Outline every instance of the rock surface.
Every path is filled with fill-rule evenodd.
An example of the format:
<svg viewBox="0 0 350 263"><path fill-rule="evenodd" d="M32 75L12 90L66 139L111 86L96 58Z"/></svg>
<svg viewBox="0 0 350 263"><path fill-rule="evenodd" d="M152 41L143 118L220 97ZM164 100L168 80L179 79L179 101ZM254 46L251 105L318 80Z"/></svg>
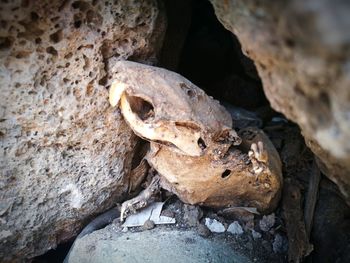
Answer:
<svg viewBox="0 0 350 263"><path fill-rule="evenodd" d="M163 229L156 229L149 231L138 232L117 233L109 227L105 229L97 231L77 241L75 246L70 255L69 263L80 262L92 262L96 263L101 262L128 262L132 263L145 262L159 263L164 262L174 263L181 262L210 262L214 263L235 262L245 263L254 261L236 251L223 237L218 237L210 239L206 239L198 235L195 231L187 230L175 230L167 231Z"/></svg>
<svg viewBox="0 0 350 263"><path fill-rule="evenodd" d="M226 1L218 0L211 0L218 18L226 28L234 33L239 39L246 55L255 61L256 66L263 83L264 90L273 108L281 112L300 126L308 144L317 156L321 159L324 172L336 183L350 204L350 88L350 54L347 49L350 43L349 18L350 3L345 0L340 0L335 3L327 0L320 0L305 1L295 0L268 2L263 2L235 0Z"/></svg>
<svg viewBox="0 0 350 263"><path fill-rule="evenodd" d="M2 1L0 8L0 81L1 89L0 114L0 261L8 261L15 256L19 260L41 254L76 234L89 215L93 215L109 207L115 202L125 197L128 187L128 180L125 175L130 171L134 148L137 140L118 112L109 106L107 88L110 75L109 66L113 61L127 59L153 64L161 44L164 30L164 15L156 0L138 1L52 1Z"/></svg>

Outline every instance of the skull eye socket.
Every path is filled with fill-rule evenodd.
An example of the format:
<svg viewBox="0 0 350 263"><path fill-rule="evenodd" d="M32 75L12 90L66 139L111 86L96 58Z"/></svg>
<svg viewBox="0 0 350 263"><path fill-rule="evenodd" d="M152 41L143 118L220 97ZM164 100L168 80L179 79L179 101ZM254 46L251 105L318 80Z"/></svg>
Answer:
<svg viewBox="0 0 350 263"><path fill-rule="evenodd" d="M139 97L133 96L127 96L127 99L131 109L133 113L134 113L143 121L154 118L154 109L153 105L149 102Z"/></svg>
<svg viewBox="0 0 350 263"><path fill-rule="evenodd" d="M203 150L206 149L207 146L206 145L203 139L201 138L199 138L197 142L198 146Z"/></svg>

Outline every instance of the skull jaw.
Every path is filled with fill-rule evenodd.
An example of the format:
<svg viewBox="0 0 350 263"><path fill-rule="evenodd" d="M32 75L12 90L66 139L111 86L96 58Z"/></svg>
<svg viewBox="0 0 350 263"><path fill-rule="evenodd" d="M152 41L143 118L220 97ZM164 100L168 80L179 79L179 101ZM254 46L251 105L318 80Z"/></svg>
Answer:
<svg viewBox="0 0 350 263"><path fill-rule="evenodd" d="M152 147L147 159L151 165L162 175L161 182L162 187L176 194L184 203L195 204L216 208L220 208L232 206L244 206L255 207L262 213L267 213L275 209L279 201L282 182L279 157L274 148L269 148L271 142L260 130L252 141L262 141L267 145L269 156L267 167L260 175L253 174L251 165L247 164L243 161L247 155L241 152L241 160L236 156L229 163L223 164L217 163L208 155L197 157L192 157L176 153L166 146ZM243 143L251 143L246 141Z"/></svg>

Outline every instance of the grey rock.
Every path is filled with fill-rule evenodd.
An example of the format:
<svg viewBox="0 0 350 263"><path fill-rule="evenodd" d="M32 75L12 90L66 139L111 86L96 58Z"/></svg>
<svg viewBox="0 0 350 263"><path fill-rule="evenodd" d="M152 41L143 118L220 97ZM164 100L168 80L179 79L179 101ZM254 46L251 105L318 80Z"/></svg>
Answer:
<svg viewBox="0 0 350 263"><path fill-rule="evenodd" d="M184 221L191 227L196 226L199 222L200 219L203 215L203 213L199 207L197 206L190 205L184 204L183 208L184 216Z"/></svg>
<svg viewBox="0 0 350 263"><path fill-rule="evenodd" d="M235 221L229 225L227 231L231 233L231 234L240 235L244 233L244 232L241 226L238 221Z"/></svg>
<svg viewBox="0 0 350 263"><path fill-rule="evenodd" d="M130 232L121 234L116 232L111 238L105 239L108 228L97 231L78 240L70 256L69 263L84 262L104 263L113 262L126 262L130 263L145 262L159 263L164 262L174 263L177 262L191 262L195 263L204 262L220 263L239 262L244 263L253 261L240 254L222 239L216 238L207 239L200 236L194 231L184 231L176 230L166 231L160 228L156 228L152 230L134 233Z"/></svg>
<svg viewBox="0 0 350 263"><path fill-rule="evenodd" d="M199 235L205 237L206 237L210 236L211 232L206 225L200 224L199 223L197 230Z"/></svg>
<svg viewBox="0 0 350 263"><path fill-rule="evenodd" d="M287 239L283 236L279 234L276 234L274 240L272 244L272 248L275 254L276 253L285 253L288 249L288 243Z"/></svg>
<svg viewBox="0 0 350 263"><path fill-rule="evenodd" d="M262 237L261 233L258 232L254 230L252 230L252 235L254 239L260 239Z"/></svg>
<svg viewBox="0 0 350 263"><path fill-rule="evenodd" d="M236 35L241 43L243 52L253 60L263 84L264 91L272 107L299 125L308 145L320 159L321 167L323 171L332 181L336 183L350 205L350 129L349 112L350 98L349 94L350 78L350 55L346 48L350 42L350 21L349 14L350 8L348 0L339 0L335 5L332 1L320 0L302 1L294 0L268 2L257 5L255 0L242 0L232 1L210 0L213 5L218 19L225 27Z"/></svg>
<svg viewBox="0 0 350 263"><path fill-rule="evenodd" d="M142 228L145 230L150 230L154 228L155 226L155 225L154 221L150 220L146 220L146 221L143 226Z"/></svg>
<svg viewBox="0 0 350 263"><path fill-rule="evenodd" d="M272 214L264 216L263 217L259 222L259 226L262 231L267 232L274 226L275 222L275 215L273 212Z"/></svg>

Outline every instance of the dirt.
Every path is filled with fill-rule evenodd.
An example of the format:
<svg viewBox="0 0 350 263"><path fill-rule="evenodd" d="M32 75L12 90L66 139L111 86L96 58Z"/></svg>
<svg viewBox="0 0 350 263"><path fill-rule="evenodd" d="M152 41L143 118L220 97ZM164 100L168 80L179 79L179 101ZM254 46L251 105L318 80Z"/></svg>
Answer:
<svg viewBox="0 0 350 263"><path fill-rule="evenodd" d="M282 220L277 214L275 222L268 231L262 231L259 226L260 222L264 218L260 215L251 216L248 221L246 218L238 221L244 232L241 234L232 234L227 231L228 226L235 221L238 217L226 216L221 216L219 211L189 205L182 203L174 194L164 205L162 215L167 216L172 215L176 220L176 224L172 225L160 225L154 226L158 233L166 233L170 232L177 233L178 231L189 232L193 232L200 237L213 241L222 243L222 245L229 246L231 250L247 258L252 262L256 261L263 262L286 262L287 253L286 246L274 250L274 246L278 246L275 239L279 239L286 243L287 239L283 229ZM141 233L145 231L150 231L154 225L148 222L143 226L125 229L117 218L113 223L106 228L110 232L114 234L123 235L129 233ZM212 233L205 225L205 218L215 219L223 224L226 230L224 233ZM274 218L274 213L269 216ZM150 229L145 229L151 225Z"/></svg>

